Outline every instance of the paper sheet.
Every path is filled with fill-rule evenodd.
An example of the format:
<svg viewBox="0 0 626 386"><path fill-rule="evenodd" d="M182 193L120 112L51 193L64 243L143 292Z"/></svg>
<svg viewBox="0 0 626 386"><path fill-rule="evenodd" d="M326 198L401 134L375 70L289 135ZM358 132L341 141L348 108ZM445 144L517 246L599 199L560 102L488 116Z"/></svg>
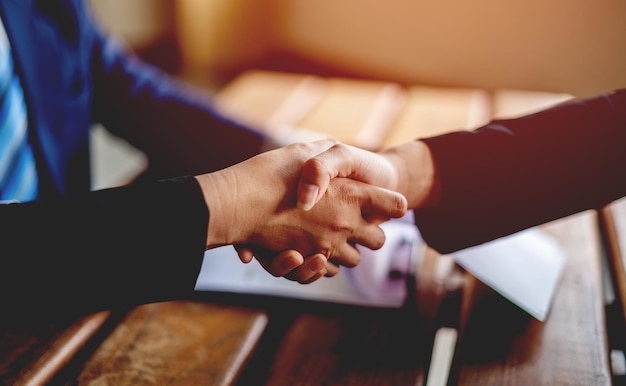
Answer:
<svg viewBox="0 0 626 386"><path fill-rule="evenodd" d="M544 321L548 314L552 299L564 267L566 257L564 251L553 238L539 228L532 228L522 232L454 253L454 260L480 280L539 320Z"/></svg>

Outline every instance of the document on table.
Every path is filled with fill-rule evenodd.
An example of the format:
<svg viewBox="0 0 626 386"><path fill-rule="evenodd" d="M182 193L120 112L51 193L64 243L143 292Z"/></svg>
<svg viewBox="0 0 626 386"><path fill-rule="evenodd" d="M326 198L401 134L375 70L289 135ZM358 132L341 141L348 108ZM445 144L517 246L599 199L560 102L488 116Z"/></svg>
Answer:
<svg viewBox="0 0 626 386"><path fill-rule="evenodd" d="M548 315L549 309L566 261L565 252L552 237L539 228L533 228L474 247L459 251L454 254L454 260L480 280L539 320L544 321Z"/></svg>
<svg viewBox="0 0 626 386"><path fill-rule="evenodd" d="M426 248L418 230L410 221L394 220L381 224L386 235L386 243L380 250L374 251L361 247L362 262L354 268L342 267L334 278L323 278L313 283L305 285L270 275L255 261L248 264L241 263L233 247L223 247L207 251L195 290L265 295L376 307L394 308L401 307L407 297L406 278L417 268ZM565 262L565 253L551 236L537 227L522 232L454 253L454 260L477 278L539 320L545 320Z"/></svg>

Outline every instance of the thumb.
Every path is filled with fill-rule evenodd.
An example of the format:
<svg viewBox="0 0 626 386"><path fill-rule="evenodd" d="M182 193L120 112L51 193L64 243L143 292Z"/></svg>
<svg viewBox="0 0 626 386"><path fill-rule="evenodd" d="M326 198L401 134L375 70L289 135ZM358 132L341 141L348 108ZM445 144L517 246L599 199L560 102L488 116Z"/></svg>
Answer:
<svg viewBox="0 0 626 386"><path fill-rule="evenodd" d="M361 175L363 167L362 165L365 152L361 150L345 144L336 144L325 151L309 159L303 164L298 185L297 196L298 207L305 210L310 210L320 199L326 191L331 180L336 177L351 177L365 182Z"/></svg>
<svg viewBox="0 0 626 386"><path fill-rule="evenodd" d="M323 195L328 187L331 179L337 176L335 170L329 170L316 156L306 161L303 165L298 185L297 196L297 204L299 208L308 211L316 204Z"/></svg>
<svg viewBox="0 0 626 386"><path fill-rule="evenodd" d="M393 190L397 187L397 173L390 162L382 155L344 144L335 144L327 150L309 159L303 164L297 190L298 207L308 211L316 204L326 191L331 180L336 177L346 177L366 183Z"/></svg>

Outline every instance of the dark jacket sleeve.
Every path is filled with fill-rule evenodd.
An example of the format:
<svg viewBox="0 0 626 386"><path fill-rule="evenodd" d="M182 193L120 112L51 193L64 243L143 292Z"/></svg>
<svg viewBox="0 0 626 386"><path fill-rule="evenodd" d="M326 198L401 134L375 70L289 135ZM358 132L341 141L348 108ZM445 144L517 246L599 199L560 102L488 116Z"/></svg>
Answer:
<svg viewBox="0 0 626 386"><path fill-rule="evenodd" d="M51 315L81 314L99 310L188 297L193 293L205 250L209 213L199 186L194 178L186 177L170 180L93 192L79 196L32 203L0 205L0 233L3 249L0 265L0 305L4 320L8 317L24 318Z"/></svg>
<svg viewBox="0 0 626 386"><path fill-rule="evenodd" d="M149 158L151 169L158 172L154 176L160 178L184 175L195 175L212 171L237 163L257 154L267 147L270 139L259 131L245 125L219 113L211 96L179 81L137 58L117 40L100 33L96 28L93 49L92 81L93 85L93 118L104 125L107 129L144 152Z"/></svg>
<svg viewBox="0 0 626 386"><path fill-rule="evenodd" d="M446 253L475 245L587 209L597 209L626 194L626 90L620 90L598 97L566 103L541 112L516 119L494 121L476 130L467 132L455 132L435 137L424 139L432 152L442 184L442 202L435 207L415 210L416 223L426 241L440 252Z"/></svg>

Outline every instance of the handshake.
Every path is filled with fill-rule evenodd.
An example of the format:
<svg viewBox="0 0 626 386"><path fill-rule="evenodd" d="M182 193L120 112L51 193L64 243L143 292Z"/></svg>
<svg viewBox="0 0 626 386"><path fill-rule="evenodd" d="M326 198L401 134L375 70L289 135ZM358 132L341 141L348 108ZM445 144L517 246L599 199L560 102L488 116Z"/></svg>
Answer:
<svg viewBox="0 0 626 386"><path fill-rule="evenodd" d="M210 214L207 238L207 249L233 244L242 262L247 263L256 258L269 273L302 283L311 283L324 276L334 276L341 266L354 267L361 261L361 255L356 246L360 245L374 250L382 247L386 237L379 225L390 219L402 217L408 209L426 205L432 200L434 169L427 146L419 140L378 153L371 152L329 140L312 142L293 144L261 154L228 168L212 173L196 176L204 195Z"/></svg>

